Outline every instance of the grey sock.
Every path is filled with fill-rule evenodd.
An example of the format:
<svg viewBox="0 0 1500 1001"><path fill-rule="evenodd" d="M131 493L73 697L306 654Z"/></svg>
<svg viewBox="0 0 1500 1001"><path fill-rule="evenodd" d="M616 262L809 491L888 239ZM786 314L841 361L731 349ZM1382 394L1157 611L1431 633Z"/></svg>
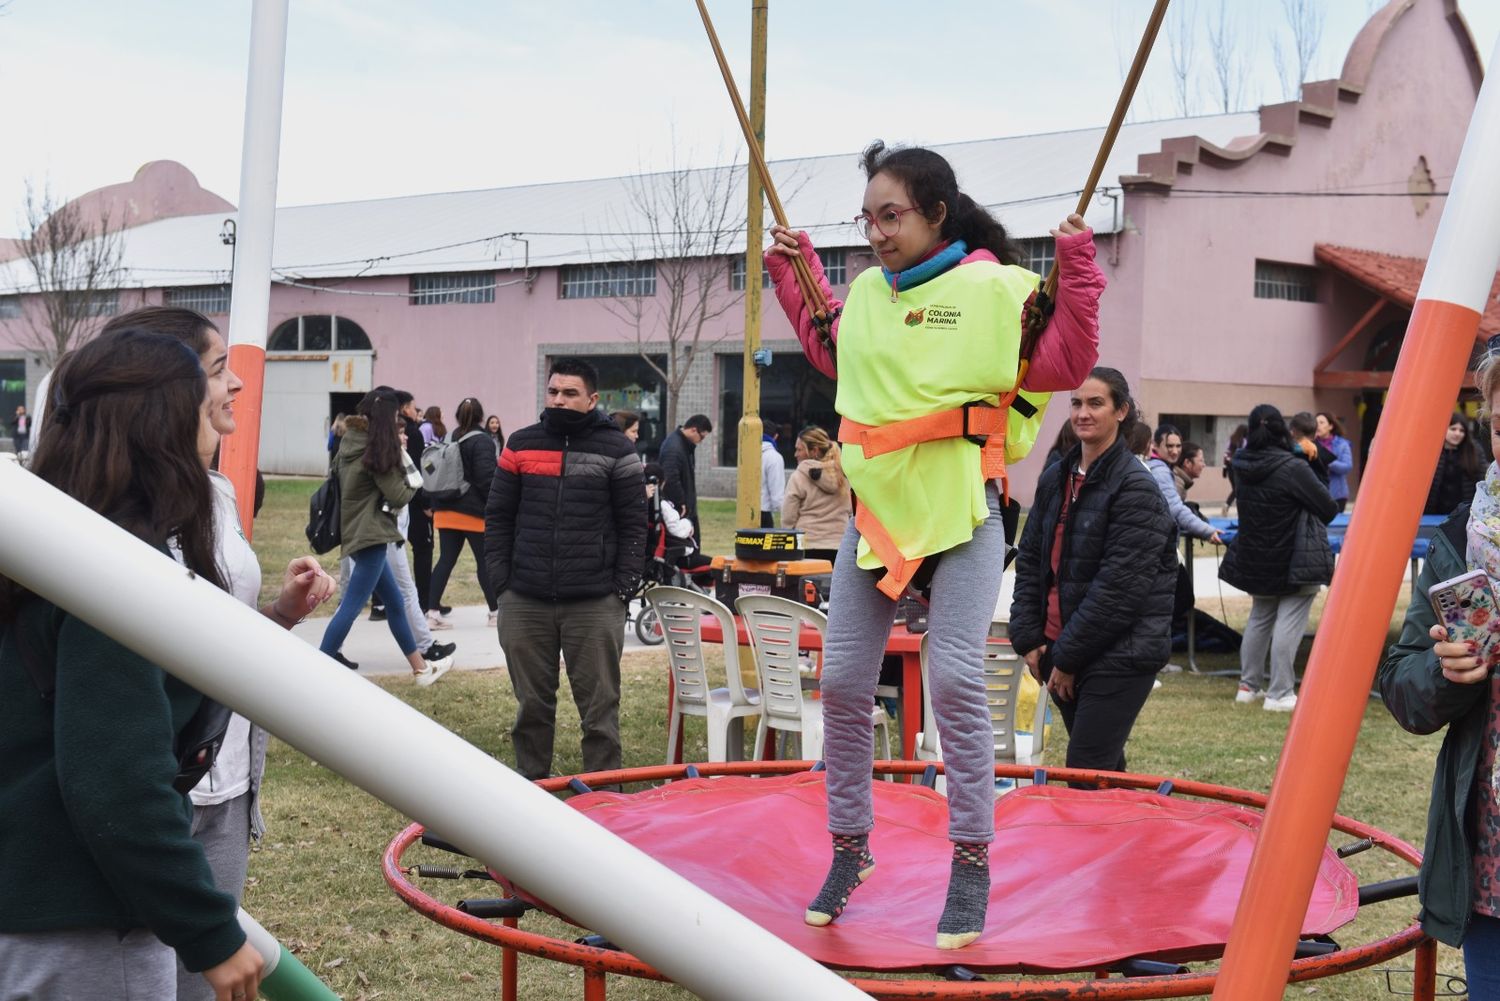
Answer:
<svg viewBox="0 0 1500 1001"><path fill-rule="evenodd" d="M833 836L833 861L822 888L807 910L805 920L809 925L820 926L830 923L840 915L847 904L850 895L872 871L875 863L868 847L868 835L837 835Z"/></svg>
<svg viewBox="0 0 1500 1001"><path fill-rule="evenodd" d="M944 909L938 925L938 948L959 948L970 943L984 931L990 887L990 874L988 862L988 845L954 842L949 885Z"/></svg>

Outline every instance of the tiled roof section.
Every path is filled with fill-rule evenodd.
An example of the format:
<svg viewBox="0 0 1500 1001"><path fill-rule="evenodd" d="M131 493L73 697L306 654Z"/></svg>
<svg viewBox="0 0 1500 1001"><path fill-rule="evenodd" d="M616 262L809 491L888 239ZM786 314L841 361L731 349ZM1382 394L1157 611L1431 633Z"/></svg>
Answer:
<svg viewBox="0 0 1500 1001"><path fill-rule="evenodd" d="M1315 259L1321 264L1337 271L1351 280L1408 309L1413 308L1427 261L1422 258L1403 257L1329 244L1316 244ZM1480 325L1481 335L1488 336L1500 332L1500 274L1496 275Z"/></svg>

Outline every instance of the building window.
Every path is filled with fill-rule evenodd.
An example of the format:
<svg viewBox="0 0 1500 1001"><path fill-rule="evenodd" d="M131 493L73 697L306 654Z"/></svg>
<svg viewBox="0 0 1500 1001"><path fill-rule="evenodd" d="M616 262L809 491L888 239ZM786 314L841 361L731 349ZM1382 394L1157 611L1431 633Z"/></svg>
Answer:
<svg viewBox="0 0 1500 1001"><path fill-rule="evenodd" d="M494 302L495 280L493 273L471 273L411 275L410 281L411 305L452 304L478 304Z"/></svg>
<svg viewBox="0 0 1500 1001"><path fill-rule="evenodd" d="M230 286L226 285L167 288L164 293L164 304L168 306L191 309L207 315L229 313L231 295Z"/></svg>
<svg viewBox="0 0 1500 1001"><path fill-rule="evenodd" d="M1318 271L1312 267L1257 260L1255 266L1254 297L1264 299L1276 299L1300 302L1316 302Z"/></svg>
<svg viewBox="0 0 1500 1001"><path fill-rule="evenodd" d="M834 409L835 383L812 367L800 352L777 352L773 364L762 371L760 411L766 432L780 431L778 447L790 469L795 466L793 455L797 433L810 425L816 425L836 436L840 418ZM734 466L737 462L738 443L736 431L743 409L743 354L719 354L719 413L715 421L722 466Z"/></svg>
<svg viewBox="0 0 1500 1001"><path fill-rule="evenodd" d="M730 258L729 273L729 287L732 292L743 292L746 287L746 261L744 255L736 255ZM763 289L769 289L772 284L768 268L763 265L761 271Z"/></svg>
<svg viewBox="0 0 1500 1001"><path fill-rule="evenodd" d="M1055 239L1049 236L1047 237L1023 239L1016 241L1018 252L1018 263L1027 269L1044 277L1050 272L1055 260Z"/></svg>
<svg viewBox="0 0 1500 1001"><path fill-rule="evenodd" d="M570 355L566 357L583 359L594 366L598 374L599 408L607 412L628 411L636 414L640 420L637 450L643 454L655 456L666 433L672 429L665 427L667 392L666 385L657 369L666 370L668 362L666 355L653 355L649 362L637 353L612 355ZM549 365L562 356L552 356L547 359Z"/></svg>
<svg viewBox="0 0 1500 1001"><path fill-rule="evenodd" d="M0 319L13 319L20 318L23 314L23 309L21 295L5 295L0 297Z"/></svg>
<svg viewBox="0 0 1500 1001"><path fill-rule="evenodd" d="M1179 429L1183 443L1193 442L1202 448L1206 465L1220 466L1234 430L1245 422L1244 415L1215 415L1162 413L1158 419L1158 425L1170 424Z"/></svg>
<svg viewBox="0 0 1500 1001"><path fill-rule="evenodd" d="M88 316L112 316L118 311L119 290L97 290L86 293L82 301L82 312Z"/></svg>
<svg viewBox="0 0 1500 1001"><path fill-rule="evenodd" d="M643 262L622 262L601 264L565 265L560 270L560 294L562 299L574 299L616 297L653 297L656 292L656 267L653 261Z"/></svg>
<svg viewBox="0 0 1500 1001"><path fill-rule="evenodd" d="M285 321L274 330L267 344L267 352L308 353L326 353L332 350L343 351L371 351L372 346L368 336L356 322L341 317L326 315L307 315Z"/></svg>
<svg viewBox="0 0 1500 1001"><path fill-rule="evenodd" d="M826 278L831 286L839 286L847 284L847 251L843 248L834 248L819 252L823 264Z"/></svg>

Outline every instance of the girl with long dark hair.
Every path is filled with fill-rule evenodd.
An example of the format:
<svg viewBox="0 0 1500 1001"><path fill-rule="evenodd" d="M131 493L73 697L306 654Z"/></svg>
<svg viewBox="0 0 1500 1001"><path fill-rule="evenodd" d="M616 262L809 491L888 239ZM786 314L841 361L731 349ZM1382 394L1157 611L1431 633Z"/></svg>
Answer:
<svg viewBox="0 0 1500 1001"><path fill-rule="evenodd" d="M1123 375L1113 368L1097 367L1071 396L1070 422L1079 441L1043 472L1019 546L1009 629L1011 643L1035 677L1052 691L1070 736L1066 766L1124 772L1126 740L1160 670L1170 657L1172 613L1178 568L1175 524L1156 480L1127 448L1130 429L1142 426Z"/></svg>
<svg viewBox="0 0 1500 1001"><path fill-rule="evenodd" d="M1473 499L1476 484L1484 477L1484 465L1479 452L1469 438L1467 420L1460 414L1454 412L1445 433L1443 446L1437 462L1424 511L1425 515L1447 515Z"/></svg>
<svg viewBox="0 0 1500 1001"><path fill-rule="evenodd" d="M993 744L982 674L983 654L1003 571L1006 542L1001 501L1006 462L1019 460L1035 437L1040 400L1016 394L1071 389L1083 379L1097 358L1097 308L1105 280L1093 262L1093 237L1076 214L1054 229L1060 270L1056 313L1021 369L1022 317L1037 290L1039 277L1020 267L1003 226L960 188L951 165L935 151L917 148L892 149L877 141L861 158L867 182L856 224L883 266L858 275L844 304L833 298L808 236L775 226L767 263L780 300L812 365L836 379L843 466L859 507L838 551L822 681L829 818L834 854L828 877L804 916L809 925L825 925L840 916L851 894L872 871L872 701L897 601L931 559L929 636L931 695L944 751L953 852L947 898L935 937L939 948L961 948L983 933L989 886L988 845L993 839ZM840 316L824 336L806 310L789 258L802 257ZM919 432L910 420L929 418Z"/></svg>
<svg viewBox="0 0 1500 1001"><path fill-rule="evenodd" d="M1337 515L1339 507L1300 451L1295 452L1286 420L1275 406L1263 403L1250 411L1246 447L1235 457L1235 480L1239 513L1238 531L1220 567L1219 577L1252 596L1252 608L1240 648L1241 680L1235 698L1242 705L1262 698L1264 710L1290 712L1296 705L1294 660L1317 592L1332 578L1333 558L1324 526ZM1266 687L1268 656L1270 681Z"/></svg>
<svg viewBox="0 0 1500 1001"><path fill-rule="evenodd" d="M178 763L173 745L204 702L199 693L65 611L0 577L0 821L0 997L174 997L177 955L189 971L201 971L220 1001L255 996L262 962L237 925L235 899L217 888L202 846L193 840L187 795L174 788ZM32 473L166 554L171 547L195 574L222 588L227 583L219 561L213 486L201 456L218 442L207 412L207 381L195 353L177 340L133 328L104 334L66 356L50 384L48 422L33 459ZM45 695L38 678L50 673L53 691Z"/></svg>
<svg viewBox="0 0 1500 1001"><path fill-rule="evenodd" d="M424 661L405 614L404 600L387 558L387 544L405 540L398 527L398 510L413 498L422 482L400 442L401 420L395 394L373 390L362 399L354 416L349 417L334 463L341 490L341 554L353 561L340 603L325 631L319 649L350 667L339 651L356 618L373 593L379 596L387 609L387 624L419 685L429 685L448 670L448 665Z"/></svg>
<svg viewBox="0 0 1500 1001"><path fill-rule="evenodd" d="M475 560L477 578L489 611L488 625L497 626L498 611L497 598L490 584L484 556L484 513L496 467L498 453L495 440L483 432L484 407L477 399L470 397L460 402L455 414L457 425L450 438L458 444L463 467L463 476L467 489L457 498L433 502L433 522L439 537L439 560L433 571L429 600L429 621L439 606L452 571L466 542Z"/></svg>

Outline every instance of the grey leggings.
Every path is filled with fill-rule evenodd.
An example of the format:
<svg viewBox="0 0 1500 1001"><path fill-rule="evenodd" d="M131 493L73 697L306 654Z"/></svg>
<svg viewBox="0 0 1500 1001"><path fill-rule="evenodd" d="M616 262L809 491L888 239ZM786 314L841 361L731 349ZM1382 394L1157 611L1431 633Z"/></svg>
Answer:
<svg viewBox="0 0 1500 1001"><path fill-rule="evenodd" d="M928 642L930 696L943 749L950 816L949 837L956 842L987 843L993 840L994 746L981 663L1003 573L1005 542L997 487L992 483L986 488L990 514L968 542L942 554L933 577ZM883 653L896 605L877 589L877 572L859 569L856 563L857 531L851 520L835 565L821 689L824 709L829 829L834 834L865 834L873 828L872 777L874 738L870 721Z"/></svg>

